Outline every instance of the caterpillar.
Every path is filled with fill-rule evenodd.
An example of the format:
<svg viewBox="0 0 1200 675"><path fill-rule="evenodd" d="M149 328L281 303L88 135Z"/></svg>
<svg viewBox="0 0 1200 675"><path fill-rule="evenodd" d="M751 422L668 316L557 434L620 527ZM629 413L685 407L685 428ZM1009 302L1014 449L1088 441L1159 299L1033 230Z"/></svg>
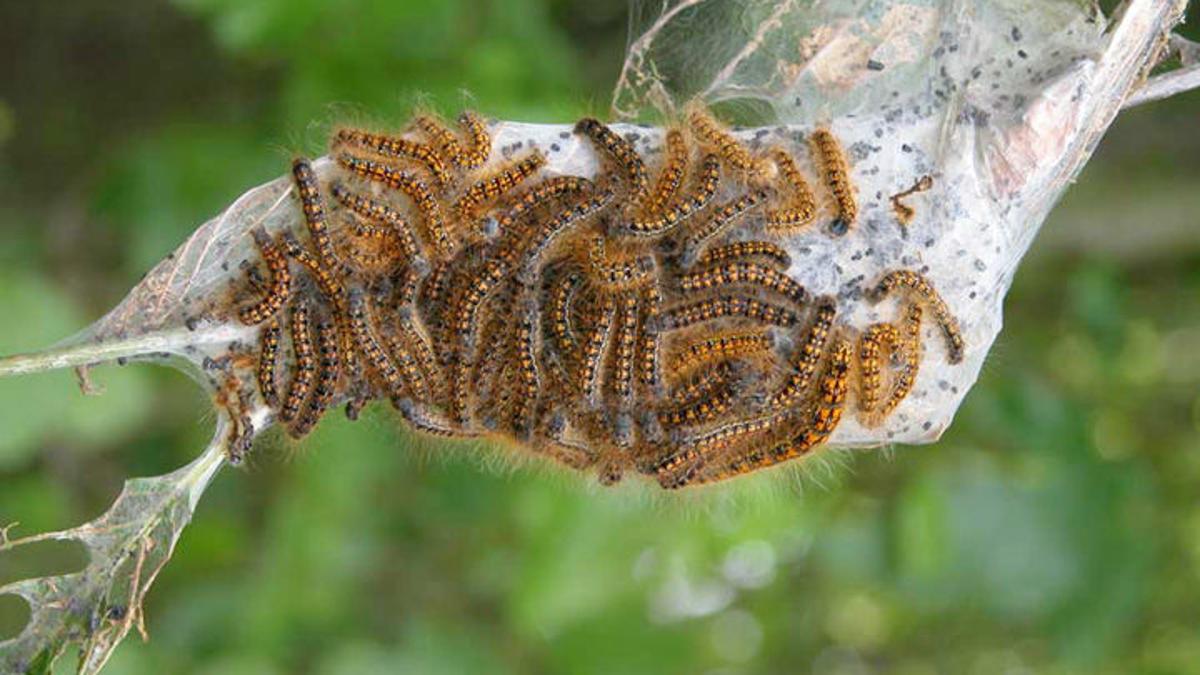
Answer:
<svg viewBox="0 0 1200 675"><path fill-rule="evenodd" d="M682 183L686 167L689 151L683 132L678 129L669 129L665 136L665 150L663 163L653 189L646 199L642 210L645 215L653 217L657 215L671 202Z"/></svg>
<svg viewBox="0 0 1200 675"><path fill-rule="evenodd" d="M635 360L636 338L639 316L639 294L629 292L622 295L618 311L617 331L614 341L614 360L612 390L621 407L628 407L633 391L633 380Z"/></svg>
<svg viewBox="0 0 1200 675"><path fill-rule="evenodd" d="M730 317L738 317L752 320L761 324L789 327L795 325L799 320L799 316L795 310L767 301L763 301L749 296L730 294L723 294L678 305L667 310L660 317L662 326L667 329L677 329Z"/></svg>
<svg viewBox="0 0 1200 675"><path fill-rule="evenodd" d="M824 299L818 303L812 322L803 340L798 344L789 360L790 371L782 385L771 398L769 406L773 409L783 409L790 408L794 402L805 394L822 358L836 315L836 305L831 299Z"/></svg>
<svg viewBox="0 0 1200 675"><path fill-rule="evenodd" d="M359 289L353 289L349 295L350 327L356 348L363 356L376 375L382 379L386 388L386 392L392 399L397 399L405 393L407 382L391 356L381 346L373 329L373 318L369 313L365 294Z"/></svg>
<svg viewBox="0 0 1200 675"><path fill-rule="evenodd" d="M899 372L895 374L891 389L887 397L879 406L872 417L868 419L868 424L875 425L879 424L899 406L912 390L920 367L921 355L920 332L923 309L919 304L909 304L906 309L900 328L901 332L900 349L902 354Z"/></svg>
<svg viewBox="0 0 1200 675"><path fill-rule="evenodd" d="M293 176L301 201L309 236L317 251L320 264L327 272L332 273L340 268L340 262L337 257L329 233L324 200L320 190L316 175L308 161L298 157L293 163Z"/></svg>
<svg viewBox="0 0 1200 675"><path fill-rule="evenodd" d="M339 182L334 182L331 186L331 191L335 198L347 209L369 224L379 223L387 227L397 239L403 256L411 261L422 260L420 249L409 225L399 212L385 204L373 198L353 192ZM355 228L357 234L364 235L368 232L361 225Z"/></svg>
<svg viewBox="0 0 1200 675"><path fill-rule="evenodd" d="M831 233L838 235L844 234L853 227L857 219L858 207L854 193L854 189L849 177L849 165L841 145L835 136L828 129L819 129L813 132L811 140L814 151L819 160L825 183L834 201L835 211L835 219L830 228Z"/></svg>
<svg viewBox="0 0 1200 675"><path fill-rule="evenodd" d="M579 346L578 368L576 378L576 389L583 392L584 401L590 406L595 403L600 385L601 365L606 347L609 341L612 326L617 307L613 298L606 293L594 302L595 306L591 311L593 319L586 337Z"/></svg>
<svg viewBox="0 0 1200 675"><path fill-rule="evenodd" d="M717 190L719 180L720 164L716 155L709 155L704 158L696 184L692 192L670 206L658 217L647 220L636 220L628 224L627 228L632 234L642 236L656 236L669 231L706 206Z"/></svg>
<svg viewBox="0 0 1200 675"><path fill-rule="evenodd" d="M257 377L260 392L267 406L273 408L278 406L279 402L278 390L276 380L276 372L281 334L281 328L277 320L272 317L263 328L259 340L259 355Z"/></svg>
<svg viewBox="0 0 1200 675"><path fill-rule="evenodd" d="M433 177L437 186L443 186L449 183L451 179L450 174L441 158L430 146L399 137L369 133L356 129L342 129L335 132L331 146L335 153L349 146L368 151L381 157L397 160L410 159L420 162Z"/></svg>
<svg viewBox="0 0 1200 675"><path fill-rule="evenodd" d="M925 273L907 268L883 269L864 286L870 301L896 296L897 317L858 328L832 295L815 297L788 272L827 262L779 236L827 237L848 231L859 215L849 163L839 142L828 129L810 133L808 155L777 145L749 147L702 108L691 107L681 126L664 132L661 159L644 157L638 147L655 147L655 138L619 132L590 117L575 125L581 151L593 153L598 176L553 175L549 156L536 149L506 162L519 144L495 153L486 121L466 112L454 130L431 116L418 117L407 135L339 128L330 139L334 162L293 161L292 174L300 212L294 228L251 233L265 270L262 281L221 294L229 315L257 331L257 355L247 359L246 380L293 437L308 434L331 407L345 403L349 418L374 401L387 401L413 430L442 437L487 436L615 484L629 473L643 474L668 489L713 483L803 457L830 440L847 410L868 427L888 420L919 383L924 319L936 324L951 363L964 361L967 342L950 307ZM819 216L809 171L832 203L830 228L807 228ZM856 279L837 298L864 289Z"/></svg>
<svg viewBox="0 0 1200 675"><path fill-rule="evenodd" d="M680 288L684 291L693 291L718 289L729 286L746 285L766 290L785 297L797 305L803 305L807 300L807 291L795 280L779 271L753 262L736 261L718 264L698 272L683 275L679 280Z"/></svg>
<svg viewBox="0 0 1200 675"><path fill-rule="evenodd" d="M631 143L614 132L607 126L593 118L584 118L577 123L575 129L577 133L582 133L607 154L624 171L624 179L628 184L628 189L635 201L647 193L648 177L644 162L634 149Z"/></svg>
<svg viewBox="0 0 1200 675"><path fill-rule="evenodd" d="M414 125L425 132L455 166L466 169L478 168L487 161L491 148L491 140L484 121L479 115L470 111L463 111L458 118L458 124L469 136L469 147L465 148L448 128L435 118L428 116L420 116L414 119Z"/></svg>
<svg viewBox="0 0 1200 675"><path fill-rule="evenodd" d="M538 320L539 312L536 301L528 296L520 300L518 306L518 322L514 360L516 379L514 390L514 398L512 427L514 435L521 439L528 439L533 422L533 416L541 388L541 376L537 356L537 351L540 338L538 331Z"/></svg>
<svg viewBox="0 0 1200 675"><path fill-rule="evenodd" d="M306 407L292 429L293 436L301 437L310 432L316 425L332 403L337 392L337 386L341 373L342 360L339 351L336 325L330 320L322 317L317 326L317 371L315 387Z"/></svg>
<svg viewBox="0 0 1200 675"><path fill-rule="evenodd" d="M964 357L965 342L956 319L950 311L948 306L926 277L920 273L909 270L897 270L887 273L870 292L870 296L877 300L883 299L893 291L899 289L907 290L914 295L916 299L928 305L946 340L949 360L952 364L960 363Z"/></svg>
<svg viewBox="0 0 1200 675"><path fill-rule="evenodd" d="M771 158L785 179L786 184L793 196L784 206L768 212L766 224L768 230L778 232L805 226L812 222L816 214L816 204L813 192L791 155L781 149L776 149L771 154Z"/></svg>
<svg viewBox="0 0 1200 675"><path fill-rule="evenodd" d="M884 354L889 354L900 347L900 331L891 323L879 323L871 325L859 339L859 366L860 388L858 401L860 410L867 412L874 411L879 406L882 393L883 381L882 371Z"/></svg>
<svg viewBox="0 0 1200 675"><path fill-rule="evenodd" d="M782 270L786 270L791 264L791 256L778 245L768 241L739 241L713 248L707 251L698 261L699 266L706 266L727 261L749 258L764 258L774 263Z"/></svg>
<svg viewBox="0 0 1200 675"><path fill-rule="evenodd" d="M692 130L701 140L705 144L715 149L728 164L738 170L745 172L755 171L758 167L756 162L748 150L717 122L706 110L698 106L693 106L688 118Z"/></svg>
<svg viewBox="0 0 1200 675"><path fill-rule="evenodd" d="M458 200L453 207L460 220L469 222L475 215L477 208L482 204L496 199L530 178L546 163L546 156L539 151L534 151L524 158L498 170L494 174L471 185Z"/></svg>
<svg viewBox="0 0 1200 675"><path fill-rule="evenodd" d="M702 254L703 248L707 243L721 234L739 219L764 202L770 194L765 190L759 189L744 194L717 207L707 220L688 234L683 249L684 266L688 265Z"/></svg>
<svg viewBox="0 0 1200 675"><path fill-rule="evenodd" d="M686 345L675 354L668 369L679 377L718 359L726 359L770 351L774 346L774 341L770 333L765 331L735 332L718 335L714 337L692 342Z"/></svg>
<svg viewBox="0 0 1200 675"><path fill-rule="evenodd" d="M238 311L238 318L245 325L258 325L276 315L288 300L291 290L291 277L286 258L263 230L256 229L252 231L252 236L268 268L270 276L270 284L264 296L257 302Z"/></svg>
<svg viewBox="0 0 1200 675"><path fill-rule="evenodd" d="M410 172L393 168L384 164L346 154L338 154L338 161L347 169L357 175L383 184L408 196L421 214L427 234L441 257L448 257L453 251L456 243L451 237L447 228L443 207L423 181Z"/></svg>
<svg viewBox="0 0 1200 675"><path fill-rule="evenodd" d="M635 358L635 366L637 379L643 390L649 396L654 398L661 386L660 353L661 334L658 327L661 313L662 295L657 286L652 285L646 289L642 300L641 333L637 341L637 350Z"/></svg>
<svg viewBox="0 0 1200 675"><path fill-rule="evenodd" d="M310 394L315 370L307 303L300 302L291 307L290 330L294 362L291 382L285 401L280 409L279 416L282 422L291 422L297 415Z"/></svg>

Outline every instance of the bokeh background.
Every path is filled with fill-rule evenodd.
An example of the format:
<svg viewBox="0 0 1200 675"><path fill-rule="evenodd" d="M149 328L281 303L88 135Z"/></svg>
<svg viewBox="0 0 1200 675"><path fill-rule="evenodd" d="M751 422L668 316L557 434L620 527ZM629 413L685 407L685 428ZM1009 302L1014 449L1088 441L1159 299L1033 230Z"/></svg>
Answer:
<svg viewBox="0 0 1200 675"><path fill-rule="evenodd" d="M906 673L1200 673L1200 92L1123 114L1036 242L1007 303L1007 326L951 431L936 445L832 458L804 474L745 481L702 496L667 501L646 490L604 491L553 471L515 467L473 447L432 444L407 436L385 409L356 424L331 416L303 445L265 438L248 470L225 470L205 499L147 602L149 643L132 638L115 655L108 673L578 673ZM294 151L318 152L327 123L348 116L402 120L416 101L452 112L467 103L495 116L558 122L605 110L626 40L626 8L622 0L87 0L0 2L0 354L49 345L98 317L192 229L247 188L280 175ZM103 512L128 476L161 474L189 461L208 439L212 424L205 395L174 371L138 366L95 371L103 396L83 397L69 373L0 380L0 525L20 520L19 534L72 526ZM78 565L79 551L53 547L0 559L0 582ZM24 609L14 598L0 598L0 640L20 630Z"/></svg>

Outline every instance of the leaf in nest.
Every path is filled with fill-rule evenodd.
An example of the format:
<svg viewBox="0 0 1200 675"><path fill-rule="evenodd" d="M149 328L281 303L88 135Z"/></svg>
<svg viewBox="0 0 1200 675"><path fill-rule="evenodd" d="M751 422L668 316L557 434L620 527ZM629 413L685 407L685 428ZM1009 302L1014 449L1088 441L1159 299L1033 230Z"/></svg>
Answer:
<svg viewBox="0 0 1200 675"><path fill-rule="evenodd" d="M31 620L19 636L0 644L0 673L50 672L50 666L70 643L81 644L79 673L98 673L121 640L135 627L145 636L142 609L144 598L160 570L170 558L182 530L190 520L197 501L224 461L224 449L215 443L192 464L165 476L129 480L109 511L93 521L77 528L12 540L0 536L0 553L38 542L50 540L75 540L87 547L88 565L78 573L16 581L0 588L0 594L14 594L24 599L31 608Z"/></svg>

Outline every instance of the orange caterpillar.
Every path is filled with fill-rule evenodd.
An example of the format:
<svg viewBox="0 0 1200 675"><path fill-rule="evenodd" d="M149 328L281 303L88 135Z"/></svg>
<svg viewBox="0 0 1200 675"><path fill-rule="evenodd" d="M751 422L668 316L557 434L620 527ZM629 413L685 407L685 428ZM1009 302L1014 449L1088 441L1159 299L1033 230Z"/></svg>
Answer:
<svg viewBox="0 0 1200 675"><path fill-rule="evenodd" d="M830 227L830 232L836 235L844 234L855 225L858 213L858 206L849 174L849 163L839 141L828 129L818 129L812 133L811 144L820 163L824 181L834 202L835 218Z"/></svg>
<svg viewBox="0 0 1200 675"><path fill-rule="evenodd" d="M785 148L751 149L702 109L692 107L682 125L664 133L662 161L649 161L637 151L642 135L625 135L590 117L574 127L602 168L594 178L550 174L547 156L537 149L508 163L495 161L488 124L472 112L461 116L457 133L432 117L419 117L407 133L388 135L341 128L331 141L335 162L323 177L303 158L292 165L303 229L253 235L269 277L249 305L243 288L232 292L231 316L259 331L256 367L247 377L292 435L303 436L337 403L346 401L350 417L372 400L388 401L415 430L443 437L489 436L596 476L605 485L637 472L670 489L716 482L802 457L827 442L847 412L868 426L885 422L914 390L923 353L922 326L926 317L940 329L951 364L963 360L967 343L948 305L928 278L913 270L885 270L865 281L869 299L897 296L896 316L861 329L845 322L834 297L814 298L789 273L795 252L780 234L813 223L819 215L809 176L817 177L834 204L831 228L812 231L811 237L842 233L854 224L858 210L846 155L829 130L816 130L810 137L814 166L805 166ZM280 367L282 311L289 317L291 357ZM290 373L285 396L277 392L277 370Z"/></svg>

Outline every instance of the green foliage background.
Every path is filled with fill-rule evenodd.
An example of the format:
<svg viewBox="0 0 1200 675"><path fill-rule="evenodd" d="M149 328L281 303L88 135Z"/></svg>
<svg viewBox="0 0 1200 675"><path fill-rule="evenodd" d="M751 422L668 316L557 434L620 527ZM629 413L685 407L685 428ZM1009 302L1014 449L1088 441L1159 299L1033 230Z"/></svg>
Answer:
<svg viewBox="0 0 1200 675"><path fill-rule="evenodd" d="M474 445L434 445L407 436L385 409L356 424L331 417L302 445L264 438L248 471L226 471L207 496L147 604L151 642L130 641L119 649L107 673L145 673L824 673L1200 673L1200 95L1194 93L1123 115L1033 248L1007 304L1007 327L951 432L937 445L833 458L797 476L756 479L671 503L644 489L605 491L551 471L517 467ZM47 346L99 316L193 228L246 189L281 174L292 152L319 152L324 127L338 119L401 120L417 101L451 112L465 103L503 117L556 122L605 109L625 41L625 7L619 0L89 0L0 2L0 354ZM96 371L105 396L82 397L68 373L0 381L0 525L20 520L19 534L71 526L101 513L127 476L161 474L190 460L212 427L204 395L173 371L137 366ZM0 582L77 565L79 551L51 548L0 560ZM14 598L0 598L0 640L20 630L23 608Z"/></svg>

